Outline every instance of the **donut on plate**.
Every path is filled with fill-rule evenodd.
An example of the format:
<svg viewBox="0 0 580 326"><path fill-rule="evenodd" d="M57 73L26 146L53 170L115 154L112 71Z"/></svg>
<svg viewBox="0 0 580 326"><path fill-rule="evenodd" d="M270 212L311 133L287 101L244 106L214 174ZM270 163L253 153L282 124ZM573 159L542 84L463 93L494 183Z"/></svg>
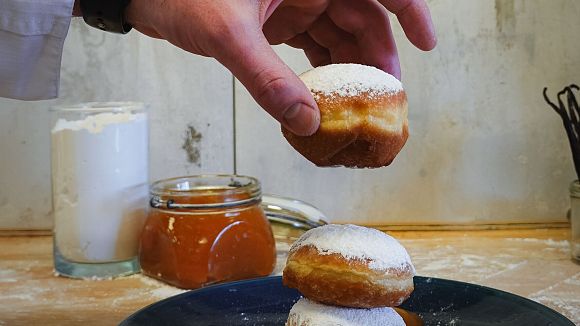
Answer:
<svg viewBox="0 0 580 326"><path fill-rule="evenodd" d="M399 305L409 297L414 288L413 281L415 269L405 248L396 240L390 236L375 229L351 225L338 225L330 224L307 231L291 246L283 274L283 285L299 290L306 298L330 305L359 308L393 307Z"/></svg>
<svg viewBox="0 0 580 326"><path fill-rule="evenodd" d="M289 315L286 326L334 326L338 325L343 326L405 326L404 321L394 309L389 307L370 309L361 309L340 307L324 305L302 297L291 309Z"/></svg>

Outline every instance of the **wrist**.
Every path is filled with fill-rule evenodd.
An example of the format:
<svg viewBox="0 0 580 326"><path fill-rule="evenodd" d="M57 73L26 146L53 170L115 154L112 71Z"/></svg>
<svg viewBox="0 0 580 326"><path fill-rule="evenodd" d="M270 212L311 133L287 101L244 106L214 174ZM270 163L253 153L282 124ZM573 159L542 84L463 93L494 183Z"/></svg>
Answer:
<svg viewBox="0 0 580 326"><path fill-rule="evenodd" d="M124 15L125 21L133 26L147 26L152 17L151 16L155 14L154 6L156 9L159 1L151 0L131 0L125 9Z"/></svg>
<svg viewBox="0 0 580 326"><path fill-rule="evenodd" d="M73 6L72 16L77 17L78 17L82 16L82 12L80 6L80 0L75 0Z"/></svg>
<svg viewBox="0 0 580 326"><path fill-rule="evenodd" d="M136 11L137 11L137 4L138 0L132 0L125 9L124 16L126 22L134 26L138 24L138 18L137 20L138 15Z"/></svg>
<svg viewBox="0 0 580 326"><path fill-rule="evenodd" d="M116 33L126 34L132 29L132 25L127 22L125 17L126 9L132 0L75 0L78 4L77 12L82 15L85 22L89 25L104 31Z"/></svg>

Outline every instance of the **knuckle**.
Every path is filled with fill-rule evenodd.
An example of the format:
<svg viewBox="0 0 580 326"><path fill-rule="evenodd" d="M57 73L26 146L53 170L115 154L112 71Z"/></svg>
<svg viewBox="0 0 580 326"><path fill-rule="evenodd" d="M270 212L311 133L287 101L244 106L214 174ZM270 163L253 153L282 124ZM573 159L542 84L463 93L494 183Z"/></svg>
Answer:
<svg viewBox="0 0 580 326"><path fill-rule="evenodd" d="M288 85L288 81L284 78L278 75L271 71L266 70L262 70L255 76L253 88L256 90L255 96L257 101L261 104L267 105L275 101L280 100L280 94L286 89Z"/></svg>
<svg viewBox="0 0 580 326"><path fill-rule="evenodd" d="M231 20L227 21L220 21L213 24L206 35L206 38L210 44L212 54L216 57L222 57L227 54L231 54L244 51L247 45L244 41L252 38L254 34L252 24L242 20Z"/></svg>

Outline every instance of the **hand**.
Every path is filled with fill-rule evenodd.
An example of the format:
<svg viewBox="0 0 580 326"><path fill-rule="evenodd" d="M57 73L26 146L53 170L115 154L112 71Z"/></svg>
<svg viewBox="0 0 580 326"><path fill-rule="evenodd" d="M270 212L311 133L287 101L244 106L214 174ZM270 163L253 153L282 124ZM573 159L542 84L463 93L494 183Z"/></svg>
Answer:
<svg viewBox="0 0 580 326"><path fill-rule="evenodd" d="M298 135L311 135L318 129L320 116L317 106L310 92L294 73L275 53L270 45L284 43L303 49L313 66L344 62L356 62L375 66L400 78L399 60L388 17L387 10L396 14L409 40L420 49L429 50L435 46L436 40L429 12L424 0L186 0L132 0L126 12L127 20L139 31L150 36L164 39L189 52L215 58L229 69L242 83L261 106L288 129Z"/></svg>

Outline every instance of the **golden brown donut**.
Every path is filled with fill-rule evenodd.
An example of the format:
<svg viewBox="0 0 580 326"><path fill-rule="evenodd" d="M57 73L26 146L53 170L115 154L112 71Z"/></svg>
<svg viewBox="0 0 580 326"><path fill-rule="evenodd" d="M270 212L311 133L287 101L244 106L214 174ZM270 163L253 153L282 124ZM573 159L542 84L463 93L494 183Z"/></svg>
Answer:
<svg viewBox="0 0 580 326"><path fill-rule="evenodd" d="M296 289L309 299L330 305L358 308L390 307L397 306L409 297L414 288L413 281L415 270L408 254L403 246L398 241L379 230L352 225L334 225L330 224L307 231L294 243L290 249L283 275L283 284Z"/></svg>
<svg viewBox="0 0 580 326"><path fill-rule="evenodd" d="M302 74L300 78L311 91L320 110L321 120L319 130L313 136L298 136L282 127L283 134L292 147L317 166L341 166L361 168L375 168L389 165L402 148L408 138L407 99L401 83L393 76L374 67L356 64L334 64L315 68Z"/></svg>

